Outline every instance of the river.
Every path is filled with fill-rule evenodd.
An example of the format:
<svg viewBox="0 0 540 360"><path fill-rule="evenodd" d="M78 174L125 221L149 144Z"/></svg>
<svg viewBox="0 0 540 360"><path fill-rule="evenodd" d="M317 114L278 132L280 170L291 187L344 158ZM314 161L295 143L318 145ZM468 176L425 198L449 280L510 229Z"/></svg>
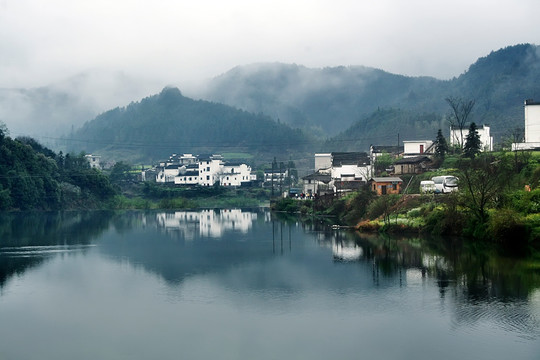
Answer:
<svg viewBox="0 0 540 360"><path fill-rule="evenodd" d="M217 210L153 212L0 213L0 360L35 359L333 359L540 359L540 273L530 261L500 257L493 251L464 243L458 239L430 239L383 237L333 229L319 223L305 224L293 218L282 219L266 210Z"/></svg>

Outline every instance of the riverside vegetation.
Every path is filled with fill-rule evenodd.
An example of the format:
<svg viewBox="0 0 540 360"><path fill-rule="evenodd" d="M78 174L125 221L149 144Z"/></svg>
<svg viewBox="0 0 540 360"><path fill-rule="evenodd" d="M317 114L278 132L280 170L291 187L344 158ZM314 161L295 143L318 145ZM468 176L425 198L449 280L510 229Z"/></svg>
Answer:
<svg viewBox="0 0 540 360"><path fill-rule="evenodd" d="M540 249L540 175L539 156L529 152L514 153L500 152L480 154L473 157L457 156L447 156L438 170L419 175L402 177L405 184L409 184L404 194L396 195L377 196L366 187L338 198L310 200L283 199L272 204L276 211L295 212L308 216L316 216L330 218L332 223L353 227L361 231L425 234L447 236L461 236L479 241L496 243L510 253L521 254ZM418 194L420 181L442 174L456 175L460 180L459 191L448 194Z"/></svg>
<svg viewBox="0 0 540 360"><path fill-rule="evenodd" d="M245 189L228 189L220 187L200 188L183 188L160 186L150 183L139 183L135 181L136 174L132 171L131 166L123 162L116 163L111 170L104 172L91 168L83 153L75 154L56 153L29 137L11 138L5 126L0 126L0 210L66 210L99 209L167 209L211 207L255 207L270 197L268 192L261 188Z"/></svg>
<svg viewBox="0 0 540 360"><path fill-rule="evenodd" d="M530 152L499 152L478 154L468 157L460 155L441 157L439 170L411 177L404 177L404 183L409 184L404 194L377 197L367 188L338 198L311 200L282 199L273 203L273 210L328 217L335 224L352 226L363 231L409 232L439 235L457 235L496 243L516 252L525 252L540 245L540 175L539 156ZM167 209L213 207L255 207L270 198L269 191L261 188L243 189L227 189L222 187L192 188L169 187L134 181L134 174L128 164L119 162L107 173L90 168L83 154L57 154L30 138L10 139L5 126L0 129L0 210L124 209ZM417 193L420 181L441 174L455 174L460 180L459 192L445 195L422 195Z"/></svg>

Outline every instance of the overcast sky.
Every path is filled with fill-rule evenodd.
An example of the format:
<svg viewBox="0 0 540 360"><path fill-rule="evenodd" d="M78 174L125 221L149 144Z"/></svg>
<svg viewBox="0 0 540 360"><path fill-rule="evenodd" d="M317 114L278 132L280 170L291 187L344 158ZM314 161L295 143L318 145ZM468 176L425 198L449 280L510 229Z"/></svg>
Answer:
<svg viewBox="0 0 540 360"><path fill-rule="evenodd" d="M478 58L500 48L521 43L540 43L540 27L538 23L540 0L456 0L450 1L428 0L249 0L0 0L0 88L40 86L56 82L84 71L97 69L120 70L128 74L179 86L196 83L223 73L235 66L258 62L275 62L294 63L312 67L347 65L365 65L404 75L426 75L444 79L460 75Z"/></svg>

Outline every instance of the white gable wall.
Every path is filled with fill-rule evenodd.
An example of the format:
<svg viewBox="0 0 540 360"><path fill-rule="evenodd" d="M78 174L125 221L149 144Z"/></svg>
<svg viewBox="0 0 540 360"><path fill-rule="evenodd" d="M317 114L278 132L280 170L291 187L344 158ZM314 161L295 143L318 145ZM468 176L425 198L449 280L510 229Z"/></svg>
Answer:
<svg viewBox="0 0 540 360"><path fill-rule="evenodd" d="M540 143L540 103L534 103L525 101L525 143Z"/></svg>

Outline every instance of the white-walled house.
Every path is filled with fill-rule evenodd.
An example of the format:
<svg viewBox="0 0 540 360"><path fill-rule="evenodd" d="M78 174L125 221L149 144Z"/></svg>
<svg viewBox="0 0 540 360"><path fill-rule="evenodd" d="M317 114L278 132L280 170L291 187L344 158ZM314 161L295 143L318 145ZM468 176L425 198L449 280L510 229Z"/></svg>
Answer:
<svg viewBox="0 0 540 360"><path fill-rule="evenodd" d="M235 187L240 186L244 183L247 183L256 180L256 174L251 175L251 167L245 164L235 163L229 163L224 165L223 166L221 172L219 175L219 181L221 186L231 186Z"/></svg>
<svg viewBox="0 0 540 360"><path fill-rule="evenodd" d="M480 139L481 147L481 151L493 151L493 138L490 133L490 127L484 124L477 127L477 131ZM463 134L463 140L462 147L464 147L469 132L469 128L465 128L461 131L458 127L452 126L450 128L450 145L452 146L457 145L461 143L461 137Z"/></svg>
<svg viewBox="0 0 540 360"><path fill-rule="evenodd" d="M516 143L512 144L512 150L523 150L540 149L540 102L536 102L530 99L525 101L524 106L525 130L525 143Z"/></svg>
<svg viewBox="0 0 540 360"><path fill-rule="evenodd" d="M199 172L199 185L206 186L213 186L217 182L219 182L219 174L223 165L223 161L221 156L210 156L199 160L199 164L198 168Z"/></svg>
<svg viewBox="0 0 540 360"><path fill-rule="evenodd" d="M88 161L91 168L95 168L100 170L102 169L101 162L101 156L97 155L87 154L86 156L85 154L85 159Z"/></svg>
<svg viewBox="0 0 540 360"><path fill-rule="evenodd" d="M316 153L315 156L315 171L317 171L323 169L327 169L331 168L332 164L332 153Z"/></svg>
<svg viewBox="0 0 540 360"><path fill-rule="evenodd" d="M411 140L409 141L403 141L404 147L404 151L403 155L405 158L410 157L415 157L420 155L429 154L434 152L434 142L431 140Z"/></svg>
<svg viewBox="0 0 540 360"><path fill-rule="evenodd" d="M178 165L166 165L168 166L160 167L159 169L156 176L156 182L161 183L174 183L174 179L179 173L182 166Z"/></svg>
<svg viewBox="0 0 540 360"><path fill-rule="evenodd" d="M303 192L306 194L321 194L321 192L339 192L357 189L361 186L366 183L371 176L372 172L369 155L363 152L331 152L333 153L315 154L315 172L307 176L303 177Z"/></svg>
<svg viewBox="0 0 540 360"><path fill-rule="evenodd" d="M212 186L217 183L223 186L241 186L256 181L256 174L251 174L251 167L245 164L237 163L225 164L221 155L204 156L199 159L191 154L184 154L180 156L173 154L168 161L162 162L155 168L143 171L143 180L150 181L154 179L159 183L173 183L176 185L191 185ZM149 176L150 174L155 174L150 180Z"/></svg>
<svg viewBox="0 0 540 360"><path fill-rule="evenodd" d="M199 182L199 173L198 166L197 164L197 169L194 169L188 170L174 177L174 183L177 185L197 185Z"/></svg>
<svg viewBox="0 0 540 360"><path fill-rule="evenodd" d="M278 169L270 170L272 169L268 170L264 170L264 181L267 185L271 183L273 178L273 180L274 184L278 183L281 181L286 181L284 180L288 178L288 169Z"/></svg>

